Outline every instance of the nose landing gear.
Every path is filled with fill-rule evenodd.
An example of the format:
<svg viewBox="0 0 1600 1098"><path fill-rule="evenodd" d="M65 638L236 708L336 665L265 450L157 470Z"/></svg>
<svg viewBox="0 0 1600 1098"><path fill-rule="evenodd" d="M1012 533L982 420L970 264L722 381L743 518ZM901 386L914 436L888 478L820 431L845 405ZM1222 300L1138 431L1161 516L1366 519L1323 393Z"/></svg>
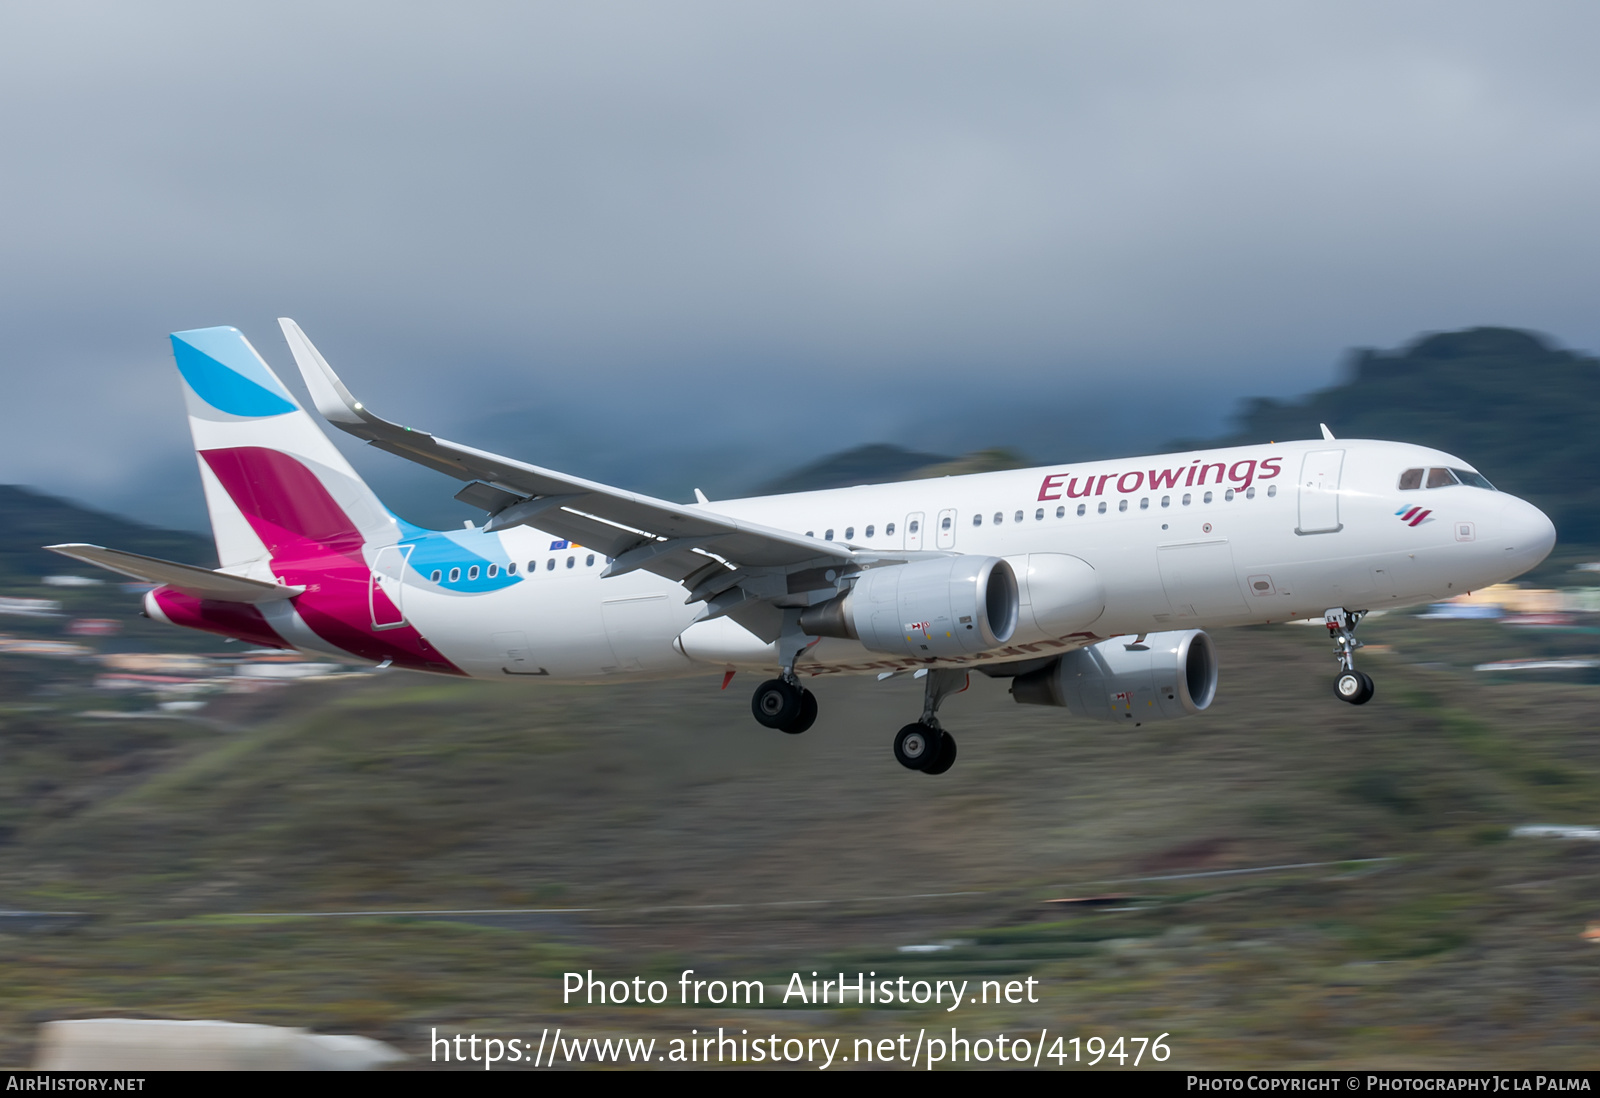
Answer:
<svg viewBox="0 0 1600 1098"><path fill-rule="evenodd" d="M1372 677L1354 668L1354 650L1363 645L1353 634L1368 611L1347 611L1341 607L1327 610L1324 616L1326 626L1333 641L1341 670L1334 683L1334 694L1343 701L1357 705L1365 704L1374 696L1375 687Z"/></svg>

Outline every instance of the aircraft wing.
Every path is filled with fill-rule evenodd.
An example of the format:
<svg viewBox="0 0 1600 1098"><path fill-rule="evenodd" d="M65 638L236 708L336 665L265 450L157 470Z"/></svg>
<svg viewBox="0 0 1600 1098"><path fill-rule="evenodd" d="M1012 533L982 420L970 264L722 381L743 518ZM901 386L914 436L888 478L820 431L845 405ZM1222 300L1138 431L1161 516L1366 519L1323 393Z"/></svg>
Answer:
<svg viewBox="0 0 1600 1098"><path fill-rule="evenodd" d="M288 599L303 592L305 587L282 585L85 543L67 543L44 547L64 556L146 582L165 585L196 597L234 602L259 603Z"/></svg>
<svg viewBox="0 0 1600 1098"><path fill-rule="evenodd" d="M491 513L485 529L494 531L524 524L602 551L613 559L605 574L616 575L641 568L689 586L690 601L707 600L706 616L719 616L748 601L786 600L810 583L815 588L831 587L835 576L823 576L842 565L863 567L892 560L849 547L650 497L469 447L382 419L357 401L294 321L283 317L279 322L318 410L331 424L379 448L469 483L456 497ZM736 588L741 595L717 599Z"/></svg>

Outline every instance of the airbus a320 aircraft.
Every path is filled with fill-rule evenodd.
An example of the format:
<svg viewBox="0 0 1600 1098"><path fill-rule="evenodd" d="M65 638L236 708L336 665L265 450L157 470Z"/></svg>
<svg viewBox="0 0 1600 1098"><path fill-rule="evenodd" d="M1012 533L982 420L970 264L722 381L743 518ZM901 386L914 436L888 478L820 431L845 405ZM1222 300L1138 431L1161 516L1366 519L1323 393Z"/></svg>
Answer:
<svg viewBox="0 0 1600 1098"><path fill-rule="evenodd" d="M907 768L933 774L950 769L957 747L936 716L944 698L965 688L971 671L1009 680L1016 702L1063 707L1079 717L1128 725L1195 714L1212 704L1219 674L1207 628L1322 617L1337 648L1336 697L1356 705L1373 697L1373 680L1355 667L1356 628L1368 610L1433 601L1514 577L1541 562L1554 545L1554 526L1534 505L1498 491L1463 459L1394 441L1321 439L713 502L675 504L474 449L383 420L354 398L293 320L279 322L317 408L331 424L377 447L468 483L455 496L487 513L483 524L441 532L412 526L385 508L236 328L205 328L171 335L221 566L214 571L83 544L51 546L59 553L159 585L144 597L149 617L250 642L378 665L481 678L602 683L637 678L766 672L751 702L758 723L793 734L807 730L819 711L805 680L825 674L917 675L926 683L922 715L894 737L894 755Z"/></svg>

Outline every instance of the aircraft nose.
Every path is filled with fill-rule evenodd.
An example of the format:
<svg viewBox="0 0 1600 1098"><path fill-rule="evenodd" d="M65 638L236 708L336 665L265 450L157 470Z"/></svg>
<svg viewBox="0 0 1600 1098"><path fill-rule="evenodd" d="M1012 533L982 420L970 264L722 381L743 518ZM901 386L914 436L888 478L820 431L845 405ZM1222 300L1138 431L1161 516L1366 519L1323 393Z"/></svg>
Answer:
<svg viewBox="0 0 1600 1098"><path fill-rule="evenodd" d="M1520 574L1536 566L1548 556L1556 542L1556 530L1550 519L1539 508L1514 496L1506 500L1501 509L1502 544L1506 561L1515 568L1515 574Z"/></svg>

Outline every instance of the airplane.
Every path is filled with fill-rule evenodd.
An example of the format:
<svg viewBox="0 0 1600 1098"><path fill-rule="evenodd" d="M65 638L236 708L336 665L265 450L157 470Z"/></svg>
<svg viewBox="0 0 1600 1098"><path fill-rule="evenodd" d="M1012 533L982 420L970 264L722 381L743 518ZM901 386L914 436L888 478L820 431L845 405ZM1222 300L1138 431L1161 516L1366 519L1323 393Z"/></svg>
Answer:
<svg viewBox="0 0 1600 1098"><path fill-rule="evenodd" d="M1216 649L1206 629L1322 618L1336 649L1335 696L1357 706L1374 696L1373 679L1355 667L1356 629L1369 611L1436 601L1515 577L1543 561L1556 541L1553 523L1532 504L1498 490L1466 461L1435 449L1389 441L1322 438L729 500L672 503L465 446L380 418L353 395L293 320L279 322L314 404L326 422L376 447L466 483L454 496L486 513L460 530L425 530L394 515L377 498L239 330L226 326L176 332L171 339L221 567L215 571L82 543L50 546L55 552L157 585L143 599L149 618L248 642L364 664L502 681L603 683L723 673L723 689L740 669L767 674L751 698L755 721L790 735L806 731L819 715L811 679L834 674L922 677L923 712L894 736L893 754L905 768L933 775L949 770L958 749L937 713L977 673L1008 680L1017 703L1062 707L1077 717L1131 727L1208 709L1219 685Z"/></svg>

